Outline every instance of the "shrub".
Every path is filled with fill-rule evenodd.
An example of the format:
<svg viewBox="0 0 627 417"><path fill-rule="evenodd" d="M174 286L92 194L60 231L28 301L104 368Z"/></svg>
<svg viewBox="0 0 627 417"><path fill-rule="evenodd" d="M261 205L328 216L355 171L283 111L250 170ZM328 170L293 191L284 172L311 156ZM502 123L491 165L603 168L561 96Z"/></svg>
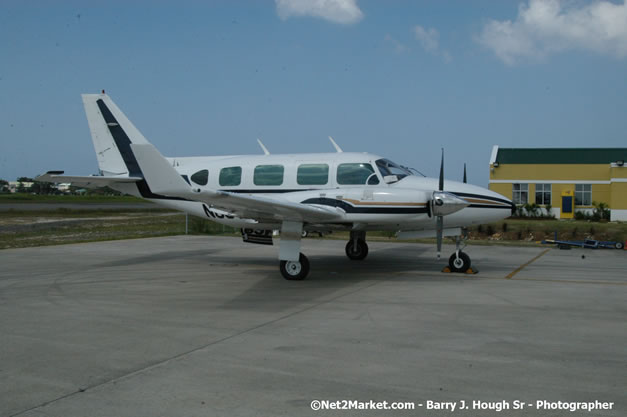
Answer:
<svg viewBox="0 0 627 417"><path fill-rule="evenodd" d="M546 206L545 204L546 216L548 218L555 218L554 212L553 214L552 211L552 206L551 204L547 204Z"/></svg>
<svg viewBox="0 0 627 417"><path fill-rule="evenodd" d="M593 215L593 219L597 220L610 220L610 211L609 207L606 203L602 202L598 203L593 201L592 204L594 206Z"/></svg>
<svg viewBox="0 0 627 417"><path fill-rule="evenodd" d="M575 211L574 216L576 220L590 220L592 216L589 213L581 211Z"/></svg>

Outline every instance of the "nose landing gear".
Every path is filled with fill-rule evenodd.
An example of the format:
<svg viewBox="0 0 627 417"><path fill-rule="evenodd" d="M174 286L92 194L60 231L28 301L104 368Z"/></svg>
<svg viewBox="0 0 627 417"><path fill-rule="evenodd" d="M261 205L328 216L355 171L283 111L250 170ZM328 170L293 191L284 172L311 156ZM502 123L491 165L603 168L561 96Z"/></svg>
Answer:
<svg viewBox="0 0 627 417"><path fill-rule="evenodd" d="M465 272L469 269L471 265L471 261L469 256L465 252L457 251L451 255L449 259L449 267L451 272Z"/></svg>
<svg viewBox="0 0 627 417"><path fill-rule="evenodd" d="M456 236L456 248L455 252L451 255L448 261L448 266L444 268L442 272L448 272L467 273L474 274L479 272L471 267L471 260L469 256L462 251L466 245L466 241L468 238L467 230L463 230L462 236Z"/></svg>

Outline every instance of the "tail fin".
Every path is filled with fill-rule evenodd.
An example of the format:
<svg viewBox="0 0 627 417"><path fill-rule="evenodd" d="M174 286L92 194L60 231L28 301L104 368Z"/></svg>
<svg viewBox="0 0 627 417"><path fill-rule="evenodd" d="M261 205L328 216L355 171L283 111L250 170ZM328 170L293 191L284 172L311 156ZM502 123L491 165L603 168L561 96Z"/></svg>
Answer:
<svg viewBox="0 0 627 417"><path fill-rule="evenodd" d="M125 175L133 177L141 177L141 171L130 147L130 143L139 144L149 144L145 138L107 95L103 94L83 94L82 98L100 170L104 176L119 175Z"/></svg>

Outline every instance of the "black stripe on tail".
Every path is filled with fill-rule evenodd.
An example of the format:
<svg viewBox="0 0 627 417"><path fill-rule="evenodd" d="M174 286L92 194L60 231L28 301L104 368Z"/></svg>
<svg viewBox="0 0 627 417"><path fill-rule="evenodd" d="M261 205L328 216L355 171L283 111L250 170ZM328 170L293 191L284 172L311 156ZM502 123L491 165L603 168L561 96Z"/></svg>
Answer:
<svg viewBox="0 0 627 417"><path fill-rule="evenodd" d="M105 121L126 166L129 172L129 176L145 178L134 154L130 146L131 140L111 112L102 99L98 99L96 102ZM182 198L165 196L153 193L144 178L136 183L139 193L143 198L152 199L191 201Z"/></svg>

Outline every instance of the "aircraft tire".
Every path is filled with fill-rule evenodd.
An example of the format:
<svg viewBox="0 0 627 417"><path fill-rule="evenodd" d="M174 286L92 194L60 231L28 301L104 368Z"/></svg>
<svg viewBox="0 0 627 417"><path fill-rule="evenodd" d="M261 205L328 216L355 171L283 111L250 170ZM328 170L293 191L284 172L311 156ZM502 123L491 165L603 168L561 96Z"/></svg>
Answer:
<svg viewBox="0 0 627 417"><path fill-rule="evenodd" d="M449 267L452 272L465 272L469 269L471 265L471 261L469 256L465 253L460 251L459 254L459 259L454 252L449 259Z"/></svg>
<svg viewBox="0 0 627 417"><path fill-rule="evenodd" d="M308 274L310 267L308 259L304 254L300 253L299 260L298 262L294 261L286 261L284 260L280 261L280 271L283 276L286 280L301 280L305 279Z"/></svg>
<svg viewBox="0 0 627 417"><path fill-rule="evenodd" d="M362 260L366 258L368 254L368 246L366 242L362 240L357 240L357 251L354 250L353 240L350 240L345 247L345 251L348 258L352 260Z"/></svg>

